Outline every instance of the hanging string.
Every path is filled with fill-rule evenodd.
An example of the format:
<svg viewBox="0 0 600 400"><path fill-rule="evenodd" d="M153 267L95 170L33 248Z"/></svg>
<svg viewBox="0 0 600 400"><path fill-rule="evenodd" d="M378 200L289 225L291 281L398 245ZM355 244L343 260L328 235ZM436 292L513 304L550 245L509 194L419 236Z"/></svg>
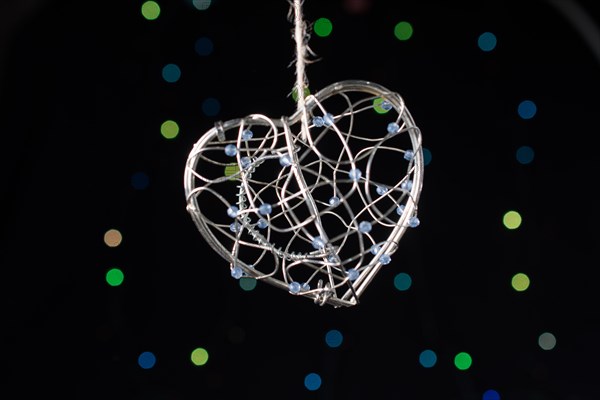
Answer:
<svg viewBox="0 0 600 400"><path fill-rule="evenodd" d="M305 68L307 60L307 53L311 51L307 48L307 36L306 24L303 18L302 11L302 4L304 0L293 0L294 20L294 31L293 36L295 40L296 50L295 70L296 78L295 88L297 99L297 112L300 112L301 118L301 136L303 141L307 141L309 133L308 124L308 114L305 105L305 89L308 85L306 75Z"/></svg>

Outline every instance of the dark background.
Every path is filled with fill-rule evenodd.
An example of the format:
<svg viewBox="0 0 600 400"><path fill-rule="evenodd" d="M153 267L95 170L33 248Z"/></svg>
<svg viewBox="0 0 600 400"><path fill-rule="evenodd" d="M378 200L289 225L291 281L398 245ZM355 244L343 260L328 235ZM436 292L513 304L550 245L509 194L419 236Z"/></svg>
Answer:
<svg viewBox="0 0 600 400"><path fill-rule="evenodd" d="M244 291L230 275L227 263L216 255L203 240L185 209L183 170L191 146L216 122L259 112L274 117L293 113L296 103L288 96L294 84L292 30L286 1L214 1L207 11L196 10L188 0L159 1L163 12L155 22L143 19L139 2L11 1L0 4L0 111L2 198L0 265L2 269L2 363L6 382L0 389L5 399L49 395L67 398L156 399L219 399L237 396L295 399L483 399L486 390L495 389L502 399L587 400L600 398L597 382L600 330L597 306L597 118L600 108L599 41L597 26L573 21L572 9L597 22L591 1L401 1L365 0L366 10L353 12L346 0L306 1L303 12L309 22L325 16L333 22L333 34L324 38L313 35L309 44L320 60L306 69L312 91L344 79L368 79L401 93L421 131L432 161L426 166L419 210L421 225L405 235L393 262L381 272L354 307L334 310L261 283L252 291ZM167 119L177 120L182 130L173 141L160 136L160 124ZM524 217L521 227L511 232L502 226L502 215L515 209ZM411 21L415 35L403 43L392 35L396 22ZM534 100L539 110L530 121L519 118L516 107L524 99ZM493 31L499 42L492 52L483 52L476 46L479 34ZM177 83L164 82L161 75L163 65L176 62L183 72ZM214 53L202 58L194 50L195 40L204 35L214 42ZM190 352L198 346L209 350L209 362L200 368L189 362ZM104 275L113 266L122 269L126 278L122 286L109 287ZM123 233L123 243L114 249L104 245L103 234L113 227ZM511 277L521 271L532 279L528 291L518 292L511 287ZM217 98L222 105L217 117L203 115L201 104L208 97ZM408 273L414 282L408 291L396 291L392 281L398 272ZM463 350L473 357L473 366L464 372L454 366L453 357ZM515 151L525 144L536 152L532 164L517 163ZM328 348L323 337L331 329L339 330L345 339L339 348ZM546 351L538 347L538 336L549 331L558 339L555 349ZM436 366L424 369L417 360L424 348L436 351ZM304 377L311 372L320 374L323 383L316 392L304 388ZM152 369L139 368L137 356L151 350L158 360ZM139 191L130 179L140 171L149 177L149 187Z"/></svg>

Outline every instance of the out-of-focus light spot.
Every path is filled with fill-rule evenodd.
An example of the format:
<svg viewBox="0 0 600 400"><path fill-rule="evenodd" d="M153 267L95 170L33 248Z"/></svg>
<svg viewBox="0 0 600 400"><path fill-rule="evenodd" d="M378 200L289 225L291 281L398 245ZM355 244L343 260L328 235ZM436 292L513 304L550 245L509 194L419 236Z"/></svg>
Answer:
<svg viewBox="0 0 600 400"><path fill-rule="evenodd" d="M112 247L116 247L120 245L122 241L122 236L120 232L116 229L110 229L104 233L104 241L107 246Z"/></svg>
<svg viewBox="0 0 600 400"><path fill-rule="evenodd" d="M528 276L526 274L522 273L518 273L513 276L511 280L511 284L514 290L521 292L527 290L530 284L530 280Z"/></svg>
<svg viewBox="0 0 600 400"><path fill-rule="evenodd" d="M149 179L148 175L142 172L137 172L132 175L131 180L132 187L138 190L142 190L147 188L149 184Z"/></svg>
<svg viewBox="0 0 600 400"><path fill-rule="evenodd" d="M345 9L348 13L355 14L362 14L367 12L371 8L372 2L371 0L345 0L343 5Z"/></svg>
<svg viewBox="0 0 600 400"><path fill-rule="evenodd" d="M330 35L332 31L333 28L332 23L328 18L322 17L323 18L318 18L314 23L313 29L316 35L322 37L326 37Z"/></svg>
<svg viewBox="0 0 600 400"><path fill-rule="evenodd" d="M423 148L423 161L425 166L426 166L431 162L432 156L431 152L429 149L425 148Z"/></svg>
<svg viewBox="0 0 600 400"><path fill-rule="evenodd" d="M392 105L384 99L380 97L378 97L373 100L373 108L376 113L380 114L384 114L388 112L392 109Z"/></svg>
<svg viewBox="0 0 600 400"><path fill-rule="evenodd" d="M298 100L297 89L295 86L292 91L292 97L294 101L296 101ZM310 91L308 87L305 87L304 90L304 95L305 97L309 95L310 95Z"/></svg>
<svg viewBox="0 0 600 400"><path fill-rule="evenodd" d="M179 132L179 127L177 123L175 121L171 120L165 120L161 125L160 130L163 137L167 139L173 139L178 136Z"/></svg>
<svg viewBox="0 0 600 400"><path fill-rule="evenodd" d="M200 347L195 349L191 352L190 358L192 363L197 366L202 366L206 364L208 360L209 356L209 355L206 349Z"/></svg>
<svg viewBox="0 0 600 400"><path fill-rule="evenodd" d="M397 23L394 28L394 34L397 39L403 41L407 40L411 38L413 34L413 29L412 25L408 22L404 21Z"/></svg>
<svg viewBox="0 0 600 400"><path fill-rule="evenodd" d="M238 164L236 163L232 163L225 166L224 173L225 176L232 176L238 173L239 173L240 169ZM230 180L234 180L234 178L230 178Z"/></svg>
<svg viewBox="0 0 600 400"><path fill-rule="evenodd" d="M410 276L406 273L398 273L394 278L394 285L396 289L400 291L404 291L409 289L412 283L412 280Z"/></svg>
<svg viewBox="0 0 600 400"><path fill-rule="evenodd" d="M165 81L171 83L177 82L180 79L181 75L181 71L178 65L171 63L165 65L162 70L162 76Z"/></svg>
<svg viewBox="0 0 600 400"><path fill-rule="evenodd" d="M454 363L457 369L462 370L466 370L470 368L472 364L472 359L470 355L465 352L461 352L456 355L454 359Z"/></svg>
<svg viewBox="0 0 600 400"><path fill-rule="evenodd" d="M518 115L523 119L530 119L534 117L537 111L537 107L535 103L533 101L529 100L523 100L518 106Z"/></svg>
<svg viewBox="0 0 600 400"><path fill-rule="evenodd" d="M528 164L532 162L534 158L534 151L531 147L527 146L522 146L517 149L516 154L516 158L519 163L524 164Z"/></svg>
<svg viewBox="0 0 600 400"><path fill-rule="evenodd" d="M311 391L314 391L319 389L322 383L320 375L316 373L310 373L308 374L307 374L304 380L304 384L307 389Z"/></svg>
<svg viewBox="0 0 600 400"><path fill-rule="evenodd" d="M340 346L341 345L343 341L343 337L342 333L338 330L332 329L327 332L325 336L325 341L328 346L332 348L336 348Z"/></svg>
<svg viewBox="0 0 600 400"><path fill-rule="evenodd" d="M240 344L245 340L246 334L245 332L241 327L235 326L230 329L229 330L227 335L231 343L238 344Z"/></svg>
<svg viewBox="0 0 600 400"><path fill-rule="evenodd" d="M210 55L213 51L214 47L213 43L209 38L205 37L201 37L196 40L195 45L195 50L197 54L201 56L205 56Z"/></svg>
<svg viewBox="0 0 600 400"><path fill-rule="evenodd" d="M138 357L138 364L141 368L145 369L149 369L153 368L156 362L156 358L154 354L150 351L146 351L141 353Z"/></svg>
<svg viewBox="0 0 600 400"><path fill-rule="evenodd" d="M257 285L257 280L253 278L249 277L241 277L239 280L239 286L245 291L251 291L255 289Z"/></svg>
<svg viewBox="0 0 600 400"><path fill-rule="evenodd" d="M520 226L522 222L522 218L521 215L516 211L513 210L506 212L503 217L503 223L506 228L512 230L516 229Z"/></svg>
<svg viewBox="0 0 600 400"><path fill-rule="evenodd" d="M202 11L207 10L211 5L212 1L210 0L193 0L192 3L195 8Z"/></svg>
<svg viewBox="0 0 600 400"><path fill-rule="evenodd" d="M555 337L552 333L546 332L540 335L538 339L538 345L544 350L553 350L556 345L556 339Z"/></svg>
<svg viewBox="0 0 600 400"><path fill-rule="evenodd" d="M148 20L154 20L158 18L160 14L160 7L158 3L154 1L147 1L142 4L141 9L142 16Z"/></svg>
<svg viewBox="0 0 600 400"><path fill-rule="evenodd" d="M208 98L203 101L202 106L202 110L205 115L210 116L216 116L220 111L221 107L220 103L217 99L213 98Z"/></svg>
<svg viewBox="0 0 600 400"><path fill-rule="evenodd" d="M484 32L479 36L478 41L478 45L481 50L484 51L488 52L493 50L496 46L497 42L497 38L496 37L493 33L489 32Z"/></svg>
<svg viewBox="0 0 600 400"><path fill-rule="evenodd" d="M426 368L430 368L434 366L436 364L437 360L437 356L435 352L431 350L427 349L427 350L422 351L419 356L419 361L422 366Z"/></svg>
<svg viewBox="0 0 600 400"><path fill-rule="evenodd" d="M113 269L108 270L105 276L106 281L109 285L114 287L122 284L124 280L124 275L122 271L120 269L116 268L111 268Z"/></svg>
<svg viewBox="0 0 600 400"><path fill-rule="evenodd" d="M488 389L490 390L487 390L483 393L482 400L500 400L500 396L498 392L492 389Z"/></svg>

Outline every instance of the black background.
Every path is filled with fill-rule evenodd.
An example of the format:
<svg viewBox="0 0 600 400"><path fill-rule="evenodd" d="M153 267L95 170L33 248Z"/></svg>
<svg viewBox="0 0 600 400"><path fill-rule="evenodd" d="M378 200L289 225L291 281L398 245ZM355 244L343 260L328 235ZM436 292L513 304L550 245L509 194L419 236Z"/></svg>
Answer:
<svg viewBox="0 0 600 400"><path fill-rule="evenodd" d="M312 91L344 79L368 79L401 93L423 135L424 145L431 153L419 206L420 227L405 234L393 263L383 269L355 307L338 309L319 305L264 284L246 293L230 275L227 263L214 254L198 233L184 206L183 169L191 146L216 122L257 112L274 117L293 113L296 105L289 95L294 83L294 48L286 1L215 1L207 11L196 10L189 1L162 1L160 18L149 22L140 15L141 2L87 2L33 0L0 5L0 113L2 190L1 265L3 396L15 399L46 394L72 398L166 399L229 398L236 396L296 399L356 399L389 398L424 399L481 399L485 390L495 389L503 399L598 399L597 371L599 327L596 284L598 225L596 142L600 82L597 31L582 32L562 10L548 1L504 1L470 2L372 0L366 12L354 13L343 0L305 1L304 14L309 22L325 15L333 22L333 33L324 39L313 34L309 44L320 60L306 67ZM502 226L502 215L513 208L523 215L523 226L511 232ZM530 121L519 118L516 107L524 98L534 100L539 110ZM491 30L499 40L493 52L483 52L476 46L479 34ZM392 35L396 22L408 20L415 29L412 39L402 42ZM180 65L183 77L176 83L165 82L160 73L167 62ZM160 135L161 122L176 119L182 131L170 142ZM123 286L111 287L104 281L107 269L119 267L126 273ZM531 287L524 292L513 291L509 280L520 271L531 277ZM102 235L113 227L123 232L123 243L115 249L105 246ZM391 283L398 272L410 273L414 283L407 292L398 292ZM193 50L199 36L211 37L215 52L203 58ZM200 106L207 97L218 98L222 109L216 117L205 117ZM422 368L417 359L423 349L433 349L439 357L434 368ZM463 372L453 366L453 357L462 350L474 357L471 368ZM340 348L328 348L323 337L329 329L339 329L345 340ZM536 151L532 164L518 164L514 151L525 144ZM190 351L203 346L211 358L200 368L189 363ZM150 371L138 367L137 358L142 351L153 351L158 361ZM536 342L542 332L550 332L558 339L555 349L544 352ZM320 374L323 383L317 391L306 390L302 380L311 371ZM151 181L147 189L135 190L130 176L143 171ZM564 0L563 4L578 5L596 22L591 4Z"/></svg>

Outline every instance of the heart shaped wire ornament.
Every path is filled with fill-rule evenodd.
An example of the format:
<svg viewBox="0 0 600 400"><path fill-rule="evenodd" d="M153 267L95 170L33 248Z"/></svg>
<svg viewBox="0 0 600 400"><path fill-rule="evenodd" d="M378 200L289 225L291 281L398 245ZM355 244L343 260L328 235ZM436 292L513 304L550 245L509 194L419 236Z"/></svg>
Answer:
<svg viewBox="0 0 600 400"><path fill-rule="evenodd" d="M292 116L273 119L259 113L217 123L196 142L187 159L184 175L184 184L187 209L201 234L213 250L228 262L231 274L236 279L253 278L287 291L293 295L310 298L318 305L329 304L336 307L357 305L360 297L382 267L390 263L401 238L408 229L418 226L417 207L422 187L424 167L421 134L399 94L370 81L348 80L332 84L312 95L305 96L298 91L298 101L302 103Z"/></svg>

